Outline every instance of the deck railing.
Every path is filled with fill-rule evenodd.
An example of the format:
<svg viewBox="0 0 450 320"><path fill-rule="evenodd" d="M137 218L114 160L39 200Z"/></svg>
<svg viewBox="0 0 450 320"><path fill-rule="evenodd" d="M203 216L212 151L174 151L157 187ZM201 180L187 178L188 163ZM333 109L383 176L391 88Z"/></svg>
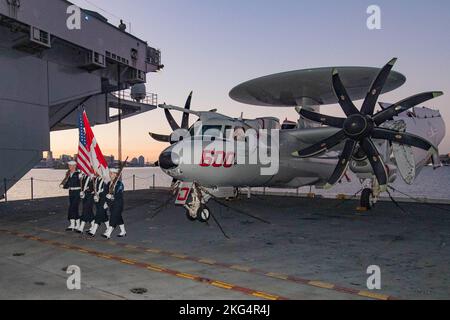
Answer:
<svg viewBox="0 0 450 320"><path fill-rule="evenodd" d="M120 93L120 98L126 101L138 102L141 103L156 106L158 105L158 95L154 93L149 93L151 92L146 93L146 97L143 100L137 101L132 98L129 89L124 91ZM119 92L113 92L112 94L117 98L119 98Z"/></svg>

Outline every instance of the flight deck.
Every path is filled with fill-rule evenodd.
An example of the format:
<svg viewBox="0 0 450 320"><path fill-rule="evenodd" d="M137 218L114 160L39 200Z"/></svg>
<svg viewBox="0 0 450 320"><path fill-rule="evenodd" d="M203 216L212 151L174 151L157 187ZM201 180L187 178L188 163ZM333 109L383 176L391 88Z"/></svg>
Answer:
<svg viewBox="0 0 450 320"><path fill-rule="evenodd" d="M404 211L399 210L392 202L379 202L374 210L366 212L356 212L357 201L348 200L316 199L254 195L250 200L244 196L221 204L210 202L214 217L208 224L188 221L182 208L175 207L168 191L163 189L126 192L125 218L129 235L123 239L114 237L108 241L100 237L94 238L65 231L67 199L63 197L30 201L0 203L0 285L3 289L0 293L0 299L264 299L272 300L297 299L446 299L450 292L450 278L447 271L450 260L450 206L441 204L432 209L429 205L409 203L402 205ZM78 266L81 271L81 290L67 290L67 266ZM381 290L368 290L367 285L367 268L374 265L379 266L381 271ZM219 222L223 233L215 221Z"/></svg>

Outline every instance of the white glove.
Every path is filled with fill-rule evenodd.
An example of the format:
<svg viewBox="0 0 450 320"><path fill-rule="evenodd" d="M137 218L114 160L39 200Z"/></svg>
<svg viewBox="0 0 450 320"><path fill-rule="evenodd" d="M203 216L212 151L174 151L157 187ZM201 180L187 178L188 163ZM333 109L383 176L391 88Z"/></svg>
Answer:
<svg viewBox="0 0 450 320"><path fill-rule="evenodd" d="M112 200L113 201L114 200L114 196L111 194L107 194L106 197L108 200Z"/></svg>
<svg viewBox="0 0 450 320"><path fill-rule="evenodd" d="M80 192L80 198L83 199L85 198L85 192L81 191L83 192Z"/></svg>
<svg viewBox="0 0 450 320"><path fill-rule="evenodd" d="M104 205L104 209L107 210L108 209L108 205L106 202Z"/></svg>
<svg viewBox="0 0 450 320"><path fill-rule="evenodd" d="M58 186L62 189L65 187L63 186L65 185L61 184Z"/></svg>
<svg viewBox="0 0 450 320"><path fill-rule="evenodd" d="M98 195L96 195L94 196L94 200L97 204L99 201L100 200Z"/></svg>

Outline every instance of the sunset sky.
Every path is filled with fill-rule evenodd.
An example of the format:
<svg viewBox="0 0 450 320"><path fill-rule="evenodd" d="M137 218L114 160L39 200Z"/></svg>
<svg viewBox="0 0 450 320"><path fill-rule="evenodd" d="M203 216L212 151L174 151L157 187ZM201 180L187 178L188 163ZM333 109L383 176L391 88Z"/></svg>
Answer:
<svg viewBox="0 0 450 320"><path fill-rule="evenodd" d="M160 73L148 75L147 90L158 94L160 103L165 102L182 106L189 92L194 89L193 109L202 110L216 108L221 112L236 117L243 111L245 117L272 116L297 120L297 115L292 108L263 108L239 104L228 97L229 90L241 82L268 74L299 69L328 66L356 65L381 67L394 56L400 58L394 69L405 75L408 80L402 88L381 97L382 101L393 102L423 91L442 90L447 94L425 105L439 109L450 125L450 1L445 0L417 1L398 0L394 1L379 1L349 0L345 1L255 0L135 0L131 1L109 0L73 0L75 4L85 8L98 11L116 24L119 17L131 23L131 33L145 40L152 46L161 49L164 68ZM162 111L157 110L123 121L123 155L133 157L142 154L152 162L166 145L151 140L148 131L167 134L171 131ZM76 153L78 138L76 129L51 134L52 151L55 155ZM117 123L93 128L104 154L117 154ZM381 6L382 30L370 31L366 26L367 15L366 10L371 3ZM341 112L336 106L322 107L322 112L337 115ZM450 134L441 146L441 153L450 152ZM108 12L100 11L96 6L102 8Z"/></svg>

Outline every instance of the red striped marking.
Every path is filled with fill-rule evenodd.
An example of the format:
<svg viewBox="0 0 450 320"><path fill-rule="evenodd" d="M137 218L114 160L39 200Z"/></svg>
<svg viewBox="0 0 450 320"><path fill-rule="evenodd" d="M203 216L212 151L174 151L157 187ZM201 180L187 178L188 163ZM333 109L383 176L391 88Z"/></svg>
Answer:
<svg viewBox="0 0 450 320"><path fill-rule="evenodd" d="M397 300L398 298L392 296L381 294L377 294L365 291L358 290L316 280L306 279L295 276L265 271L260 269L237 265L237 264L224 263L212 260L213 259L200 258L158 249L138 246L130 246L129 244L110 241L107 242L99 240L103 243L141 252L148 254L149 253L171 257L176 259L185 260L208 265L221 267L232 270L254 274L284 281L288 281L303 285L309 286L326 290L330 290L342 293L380 300ZM66 235L66 233L52 230L35 228L37 230L62 235ZM100 241L94 238L86 238L92 241Z"/></svg>
<svg viewBox="0 0 450 320"><path fill-rule="evenodd" d="M215 287L242 293L268 300L287 300L287 298L280 296L240 286L229 284L229 288L219 286L216 284L225 284L222 281L201 277L197 275L185 273L171 269L163 268L153 264L141 262L118 256L113 255L109 255L85 248L77 246L74 246L30 235L22 234L18 232L14 231L0 229L1 232L12 235L29 240L31 240L47 244L64 249L83 253L105 259L111 259L127 265L137 267L156 272L168 274L176 277L210 285Z"/></svg>

